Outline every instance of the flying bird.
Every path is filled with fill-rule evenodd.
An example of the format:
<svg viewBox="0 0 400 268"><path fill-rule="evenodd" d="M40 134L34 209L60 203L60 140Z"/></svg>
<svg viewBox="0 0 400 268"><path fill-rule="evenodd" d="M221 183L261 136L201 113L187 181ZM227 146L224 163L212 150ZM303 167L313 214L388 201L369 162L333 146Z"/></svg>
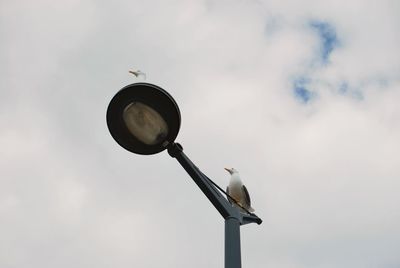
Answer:
<svg viewBox="0 0 400 268"><path fill-rule="evenodd" d="M231 174L231 176L229 184L226 190L229 196L228 197L229 202L233 205L236 206L243 211L243 207L244 208L249 212L254 212L254 210L251 206L251 202L249 194L246 188L243 184L240 178L239 173L236 169L232 168L223 168L226 170ZM231 199L233 198L234 200Z"/></svg>
<svg viewBox="0 0 400 268"><path fill-rule="evenodd" d="M143 72L139 70L135 71L129 70L129 74L130 73L136 76L136 77L143 76L146 81L146 74Z"/></svg>

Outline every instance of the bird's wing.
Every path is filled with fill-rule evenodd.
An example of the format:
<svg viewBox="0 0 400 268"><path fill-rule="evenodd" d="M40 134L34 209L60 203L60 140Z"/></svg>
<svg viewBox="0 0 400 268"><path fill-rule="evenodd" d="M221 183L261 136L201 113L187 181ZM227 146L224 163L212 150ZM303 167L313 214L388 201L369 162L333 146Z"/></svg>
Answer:
<svg viewBox="0 0 400 268"><path fill-rule="evenodd" d="M248 192L246 187L243 185L242 188L244 193L245 201L248 205L250 208L251 204L251 201L250 196Z"/></svg>
<svg viewBox="0 0 400 268"><path fill-rule="evenodd" d="M135 71L129 71L129 73L130 73L136 76L136 77L143 76L146 81L146 73L143 72L139 70Z"/></svg>
<svg viewBox="0 0 400 268"><path fill-rule="evenodd" d="M137 78L139 74L137 72L133 71L130 71L128 72L136 76Z"/></svg>
<svg viewBox="0 0 400 268"><path fill-rule="evenodd" d="M229 186L227 186L226 191L227 195L228 193L227 197L228 201L232 204L234 204L235 203L234 200L231 200L233 199L229 197L230 193L229 192Z"/></svg>

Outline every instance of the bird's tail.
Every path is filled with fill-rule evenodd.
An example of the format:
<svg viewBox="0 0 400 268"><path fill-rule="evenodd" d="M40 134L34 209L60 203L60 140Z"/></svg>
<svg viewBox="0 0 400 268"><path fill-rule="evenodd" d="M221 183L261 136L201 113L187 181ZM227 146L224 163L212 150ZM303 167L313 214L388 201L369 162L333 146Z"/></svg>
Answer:
<svg viewBox="0 0 400 268"><path fill-rule="evenodd" d="M251 206L247 209L248 211L253 213L255 211L254 208L252 208Z"/></svg>

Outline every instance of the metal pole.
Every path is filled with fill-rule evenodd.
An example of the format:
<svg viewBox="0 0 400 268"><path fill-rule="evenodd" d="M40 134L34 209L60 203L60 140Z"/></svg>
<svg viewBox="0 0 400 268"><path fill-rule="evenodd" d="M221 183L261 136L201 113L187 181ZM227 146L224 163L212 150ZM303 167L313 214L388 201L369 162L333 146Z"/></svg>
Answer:
<svg viewBox="0 0 400 268"><path fill-rule="evenodd" d="M241 257L240 236L240 223L238 219L234 217L229 217L225 219L225 268L241 268Z"/></svg>

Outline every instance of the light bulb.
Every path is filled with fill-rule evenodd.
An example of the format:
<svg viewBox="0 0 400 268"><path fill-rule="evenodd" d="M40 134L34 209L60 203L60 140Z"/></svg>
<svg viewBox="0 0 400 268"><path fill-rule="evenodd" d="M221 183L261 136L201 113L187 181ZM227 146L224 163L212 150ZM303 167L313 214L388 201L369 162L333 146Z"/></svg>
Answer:
<svg viewBox="0 0 400 268"><path fill-rule="evenodd" d="M148 145L153 145L161 143L164 141L168 134L168 125L159 113L152 108L140 102L133 102L125 107L123 114L123 119L129 131L133 135L139 140L144 143Z"/></svg>

